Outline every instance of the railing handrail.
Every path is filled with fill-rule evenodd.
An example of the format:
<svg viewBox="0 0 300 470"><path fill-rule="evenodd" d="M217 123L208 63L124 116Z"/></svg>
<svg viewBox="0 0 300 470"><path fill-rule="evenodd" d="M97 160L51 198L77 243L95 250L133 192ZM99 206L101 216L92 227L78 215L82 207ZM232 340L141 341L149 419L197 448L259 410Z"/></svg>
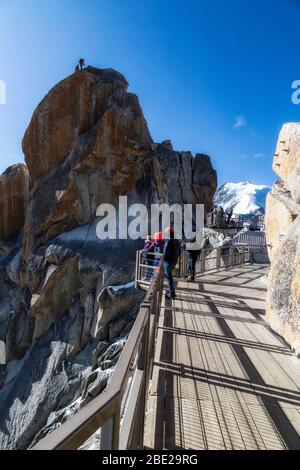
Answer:
<svg viewBox="0 0 300 470"><path fill-rule="evenodd" d="M112 377L104 391L81 409L67 421L42 439L31 450L62 450L77 449L82 445L100 428L112 418L115 422L114 431L111 446L112 449L119 449L120 419L120 414L121 404L127 385L130 376L134 376L132 367L142 343L146 329L150 320L151 308L151 303L155 294L161 297L162 295L163 271L162 266L163 259L161 257L154 276L151 282L150 287L141 306L137 317L119 359ZM137 370L138 359L137 358L134 371ZM147 376L145 380L147 383Z"/></svg>

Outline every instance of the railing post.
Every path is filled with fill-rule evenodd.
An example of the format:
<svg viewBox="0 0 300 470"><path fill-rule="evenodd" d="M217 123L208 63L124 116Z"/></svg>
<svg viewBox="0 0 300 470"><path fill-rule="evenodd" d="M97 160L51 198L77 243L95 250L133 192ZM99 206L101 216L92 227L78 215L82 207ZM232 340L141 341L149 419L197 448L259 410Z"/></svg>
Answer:
<svg viewBox="0 0 300 470"><path fill-rule="evenodd" d="M242 246L242 264L245 264L245 246Z"/></svg>
<svg viewBox="0 0 300 470"><path fill-rule="evenodd" d="M183 276L182 275L182 257L183 253L181 251L179 258L179 277Z"/></svg>
<svg viewBox="0 0 300 470"><path fill-rule="evenodd" d="M120 405L119 405L116 412L113 417L106 421L106 422L101 428L100 446L100 450L119 450L120 422Z"/></svg>
<svg viewBox="0 0 300 470"><path fill-rule="evenodd" d="M251 262L251 250L250 246L248 246L247 251L247 260L250 264Z"/></svg>
<svg viewBox="0 0 300 470"><path fill-rule="evenodd" d="M220 269L221 255L221 248L217 248L217 253L216 268L218 270Z"/></svg>
<svg viewBox="0 0 300 470"><path fill-rule="evenodd" d="M113 433L113 418L110 418L101 428L100 446L100 450L112 450L112 445L113 437L112 439Z"/></svg>
<svg viewBox="0 0 300 470"><path fill-rule="evenodd" d="M138 288L139 271L139 251L137 251L136 254L136 259L135 276L135 288Z"/></svg>
<svg viewBox="0 0 300 470"><path fill-rule="evenodd" d="M146 308L148 311L148 317L147 326L145 329L140 347L137 366L138 369L141 370L145 371L147 366L148 348L149 327L150 319L150 303L143 303L140 308Z"/></svg>
<svg viewBox="0 0 300 470"><path fill-rule="evenodd" d="M120 430L121 409L121 405L119 404L117 411L113 417L113 437L112 435L113 450L119 450Z"/></svg>
<svg viewBox="0 0 300 470"><path fill-rule="evenodd" d="M137 419L139 420L139 436L138 443L139 449L143 449L144 439L145 413L146 411L147 396L149 383L149 377L150 345L150 332L151 314L150 304L143 304L143 307L148 309L148 316L147 325L144 332L143 339L141 345L141 349L139 353L137 368L143 371L143 378L142 395L140 405L140 415Z"/></svg>
<svg viewBox="0 0 300 470"><path fill-rule="evenodd" d="M182 277L186 277L187 273L187 258L186 251L183 251L182 254Z"/></svg>
<svg viewBox="0 0 300 470"><path fill-rule="evenodd" d="M229 253L229 264L232 268L234 264L234 247L232 246L230 246Z"/></svg>
<svg viewBox="0 0 300 470"><path fill-rule="evenodd" d="M205 251L203 248L201 251L201 272L204 273L205 273Z"/></svg>
<svg viewBox="0 0 300 470"><path fill-rule="evenodd" d="M185 253L186 252L182 251L180 257L180 277L184 277L185 273Z"/></svg>

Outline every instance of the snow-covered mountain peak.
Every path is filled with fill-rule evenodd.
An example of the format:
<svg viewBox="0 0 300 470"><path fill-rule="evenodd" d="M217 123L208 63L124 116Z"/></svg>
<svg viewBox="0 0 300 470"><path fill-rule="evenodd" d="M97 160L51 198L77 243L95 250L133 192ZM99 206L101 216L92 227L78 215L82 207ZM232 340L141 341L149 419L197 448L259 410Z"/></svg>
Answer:
<svg viewBox="0 0 300 470"><path fill-rule="evenodd" d="M249 182L240 182L238 183L226 183L221 186L216 193L214 200L214 204L223 207L224 211L233 210L233 214L241 214L245 215L252 214L264 214L266 197L271 188L266 185L256 185Z"/></svg>

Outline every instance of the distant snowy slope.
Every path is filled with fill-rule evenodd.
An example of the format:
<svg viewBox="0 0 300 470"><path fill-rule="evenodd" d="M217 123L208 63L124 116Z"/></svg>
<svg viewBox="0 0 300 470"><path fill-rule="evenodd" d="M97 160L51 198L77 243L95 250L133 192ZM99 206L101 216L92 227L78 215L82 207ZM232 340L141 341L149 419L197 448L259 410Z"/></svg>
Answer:
<svg viewBox="0 0 300 470"><path fill-rule="evenodd" d="M239 183L226 183L220 187L216 193L214 200L214 204L223 207L224 211L233 210L233 213L238 214L264 214L266 197L271 188L265 185L255 185L248 182L241 182Z"/></svg>

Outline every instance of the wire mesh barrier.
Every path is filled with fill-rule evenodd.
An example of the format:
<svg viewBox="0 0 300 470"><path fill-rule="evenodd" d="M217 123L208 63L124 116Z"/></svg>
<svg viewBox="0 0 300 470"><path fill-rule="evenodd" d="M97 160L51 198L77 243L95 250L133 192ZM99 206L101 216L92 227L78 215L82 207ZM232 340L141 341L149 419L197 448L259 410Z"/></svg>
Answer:
<svg viewBox="0 0 300 470"><path fill-rule="evenodd" d="M160 256L149 285L149 288L112 377L105 391L85 406L76 414L33 447L33 450L68 450L77 449L82 445L101 428L100 450L110 450L143 449L146 398L153 367L155 344L163 287L163 279L162 256ZM138 270L143 267L139 265Z"/></svg>

